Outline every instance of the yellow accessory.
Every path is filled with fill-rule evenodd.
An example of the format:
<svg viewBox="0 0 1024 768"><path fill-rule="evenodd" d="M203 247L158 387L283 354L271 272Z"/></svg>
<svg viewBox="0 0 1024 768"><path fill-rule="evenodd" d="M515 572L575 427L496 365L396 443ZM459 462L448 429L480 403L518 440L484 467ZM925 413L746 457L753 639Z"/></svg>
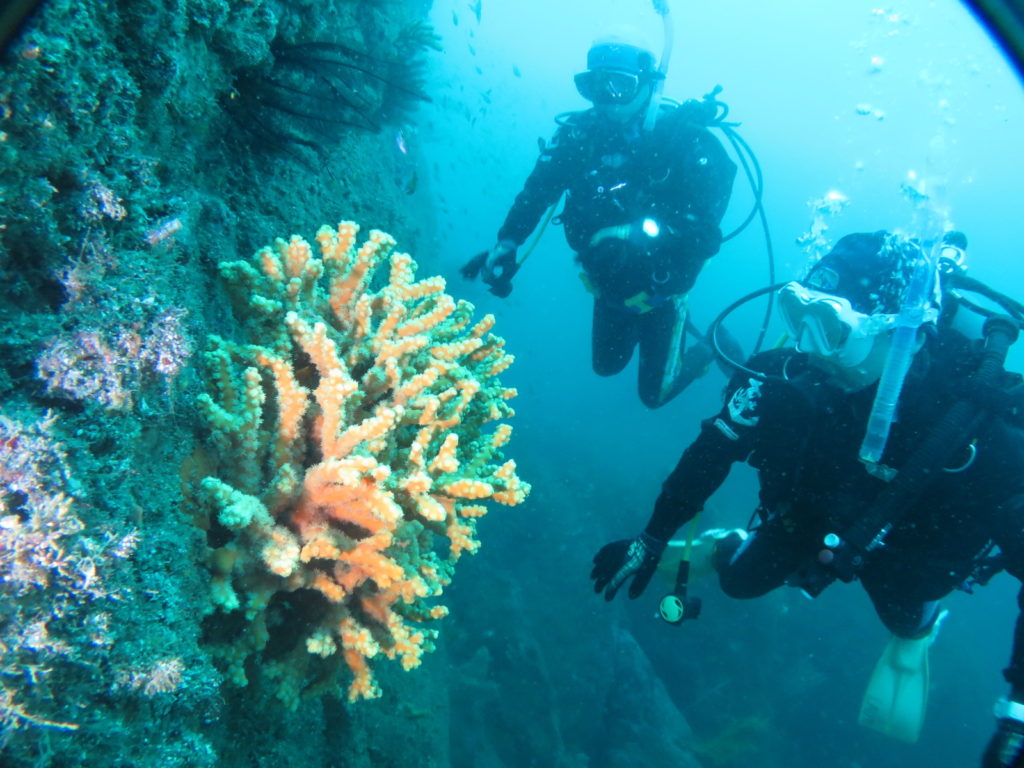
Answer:
<svg viewBox="0 0 1024 768"><path fill-rule="evenodd" d="M624 303L626 307L639 314L645 314L655 308L647 302L651 297L646 291L642 291L627 299Z"/></svg>

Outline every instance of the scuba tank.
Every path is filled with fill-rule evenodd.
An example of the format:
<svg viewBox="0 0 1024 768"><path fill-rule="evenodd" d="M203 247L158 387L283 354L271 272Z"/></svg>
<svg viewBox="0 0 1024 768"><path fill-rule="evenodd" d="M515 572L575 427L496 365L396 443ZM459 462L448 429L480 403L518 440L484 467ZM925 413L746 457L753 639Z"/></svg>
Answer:
<svg viewBox="0 0 1024 768"><path fill-rule="evenodd" d="M1023 386L1000 390L1007 353L1024 325L1024 305L965 274L963 251L967 241L960 232L949 232L927 257L922 251L899 313L906 338L898 351L887 358L889 378L884 388L881 380L860 454L876 459L865 464L872 473L890 482L872 505L851 525L823 536L820 550L787 581L813 598L836 579L849 582L857 578L869 555L884 545L887 536L913 506L958 450L962 449L971 434L983 429L986 422L1000 414L1024 412ZM940 324L962 307L983 318L984 349L978 367L969 380L965 395L952 405L897 472L876 464L883 452L906 371L915 352L919 326L928 321L928 306L937 279L941 282L944 309ZM756 290L727 306L712 323L708 334L720 361L756 380L785 383L787 379L752 369L723 353L716 334L723 321L737 308L758 297L775 292L782 284ZM992 309L974 300L969 294L980 296L998 308Z"/></svg>
<svg viewBox="0 0 1024 768"><path fill-rule="evenodd" d="M1003 403L994 398L986 398L987 393L998 384L1009 348L1017 338L1022 324L1020 318L1004 315L994 315L986 320L984 331L985 345L981 363L969 383L978 398L963 398L955 403L904 464L870 509L844 531L828 533L823 539L822 548L794 582L810 597L815 597L834 580L854 581L871 552L884 546L887 535L909 511L958 450L962 448L971 433L981 429Z"/></svg>

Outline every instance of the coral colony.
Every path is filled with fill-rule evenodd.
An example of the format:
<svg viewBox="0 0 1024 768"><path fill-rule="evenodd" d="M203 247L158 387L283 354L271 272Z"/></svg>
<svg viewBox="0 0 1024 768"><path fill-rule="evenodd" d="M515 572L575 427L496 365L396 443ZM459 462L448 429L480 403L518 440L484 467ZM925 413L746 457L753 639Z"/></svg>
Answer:
<svg viewBox="0 0 1024 768"><path fill-rule="evenodd" d="M406 670L416 667L438 633L426 624L448 612L436 602L462 553L478 550L475 527L488 499L506 505L520 504L530 490L501 452L512 432L508 424L487 425L514 414L507 401L516 393L496 379L512 362L502 339L490 333L494 320L490 314L472 324L472 304L451 299L440 276L414 282L415 265L408 254L393 252L395 240L377 230L356 250L357 225L344 222L318 231L319 259L301 236L261 249L252 260L222 263L219 269L231 288L237 314L251 344L211 337L206 359L212 392L198 401L219 453L219 471L201 481L201 499L207 514L212 604L224 619L242 616L215 649L232 681L244 685L257 668L273 682L279 698L293 708L303 696L334 688L338 673L350 672L349 700L381 695L367 660L380 656L399 660ZM291 627L290 650L264 653L280 631L281 604L303 614L302 628ZM373 281L379 265L390 269Z"/></svg>

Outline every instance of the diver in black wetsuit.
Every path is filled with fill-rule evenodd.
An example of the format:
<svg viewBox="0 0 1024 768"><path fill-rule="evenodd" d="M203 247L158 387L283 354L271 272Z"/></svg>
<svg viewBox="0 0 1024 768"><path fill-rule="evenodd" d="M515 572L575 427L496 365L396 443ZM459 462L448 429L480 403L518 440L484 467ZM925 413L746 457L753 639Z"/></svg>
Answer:
<svg viewBox="0 0 1024 768"><path fill-rule="evenodd" d="M470 261L461 271L466 278L480 275L497 296L507 296L518 267L517 250L564 192L567 198L559 219L583 269L584 282L594 295L593 326L593 368L601 376L615 375L627 365L637 344L640 348L639 395L651 409L663 405L707 369L714 355L703 338L683 355L687 319L686 298L706 260L718 252L722 238L719 225L730 198L736 168L719 141L708 131L708 103L689 102L679 107L663 104L650 111L655 85L662 76L650 51L615 38L596 42L587 55L588 70L576 76L577 88L595 107L560 117L556 135L548 142L498 233L498 245Z"/></svg>
<svg viewBox="0 0 1024 768"><path fill-rule="evenodd" d="M1006 372L1001 365L1024 316L989 320L985 341L961 333L962 294L938 288L934 259L922 268L921 250L912 242L882 232L844 236L801 282L788 284L778 293L779 306L796 346L755 355L727 386L724 409L708 420L666 481L647 526L637 538L609 543L594 557L594 589L610 600L629 578L631 599L643 593L674 532L697 515L736 462L747 462L760 471L759 522L751 531L712 531L700 538L728 596L755 598L785 584L801 587L813 597L834 579L860 580L893 638L877 667L862 705L861 722L908 741L916 739L923 717L927 684L925 656L941 615L937 601L970 578L995 544L1002 568L1024 580L1024 434L1019 375ZM888 356L908 304L912 272L931 281L910 338L906 377L896 391L900 418L884 423L882 446L874 461L865 461L866 426L897 355ZM1010 666L1004 672L1011 694L997 706L998 728L985 756L984 766L1024 766L1024 619L1018 620Z"/></svg>

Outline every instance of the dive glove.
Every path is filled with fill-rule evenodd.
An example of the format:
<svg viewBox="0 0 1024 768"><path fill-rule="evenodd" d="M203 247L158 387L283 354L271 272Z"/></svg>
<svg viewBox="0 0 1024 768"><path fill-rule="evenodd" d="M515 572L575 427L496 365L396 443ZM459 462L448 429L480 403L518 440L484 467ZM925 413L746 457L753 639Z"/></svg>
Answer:
<svg viewBox="0 0 1024 768"><path fill-rule="evenodd" d="M619 540L606 545L595 555L591 577L594 581L594 589L596 593L604 592L605 599L610 602L627 579L633 579L628 592L630 598L634 599L640 596L650 582L667 543L643 533L633 540Z"/></svg>
<svg viewBox="0 0 1024 768"><path fill-rule="evenodd" d="M491 293L502 298L507 297L512 289L511 280L518 271L520 265L517 259L517 246L513 240L501 240L491 249L477 254L460 268L460 274L467 279L475 279L478 275L488 285Z"/></svg>
<svg viewBox="0 0 1024 768"><path fill-rule="evenodd" d="M995 712L997 720L996 732L990 741L983 756L982 768L1024 768L1024 704L1004 699L997 703Z"/></svg>

